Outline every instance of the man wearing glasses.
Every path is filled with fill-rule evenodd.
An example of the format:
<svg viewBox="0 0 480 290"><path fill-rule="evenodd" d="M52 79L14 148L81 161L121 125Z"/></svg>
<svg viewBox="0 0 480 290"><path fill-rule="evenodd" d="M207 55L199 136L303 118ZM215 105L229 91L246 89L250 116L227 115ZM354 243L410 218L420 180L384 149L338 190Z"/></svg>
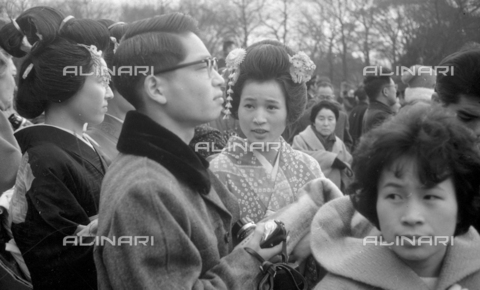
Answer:
<svg viewBox="0 0 480 290"><path fill-rule="evenodd" d="M208 162L194 152L188 145L193 136L195 127L220 117L223 101L221 87L224 81L216 70L216 62L198 36L196 22L191 18L182 14L170 14L134 22L128 29L115 54L114 63L115 67L130 66L154 66L153 75L114 75L114 82L117 89L137 110L127 113L117 147L120 153L110 167L103 181L100 205L98 236L110 240L96 244L95 258L98 274L99 289L256 289L261 264L244 250L244 245L256 250L264 259L269 259L281 251L281 245L263 250L259 246L264 226L259 226L242 247L233 248L230 232L232 222L237 221L239 212L237 201L214 176L208 168Z"/></svg>
<svg viewBox="0 0 480 290"><path fill-rule="evenodd" d="M364 115L362 127L362 135L371 129L382 124L385 120L394 115L394 112L391 107L396 104L397 100L396 91L397 93L397 86L389 75L392 75L391 71L383 67L380 67L375 70L376 74L365 76L363 83L364 83L364 89L369 99L369 105Z"/></svg>

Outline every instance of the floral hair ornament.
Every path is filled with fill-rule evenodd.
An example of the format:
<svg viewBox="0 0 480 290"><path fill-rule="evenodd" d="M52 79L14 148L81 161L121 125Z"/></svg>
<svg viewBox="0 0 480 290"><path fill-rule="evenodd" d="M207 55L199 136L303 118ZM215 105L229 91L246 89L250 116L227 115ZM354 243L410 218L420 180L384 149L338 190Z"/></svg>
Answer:
<svg viewBox="0 0 480 290"><path fill-rule="evenodd" d="M233 99L231 95L233 94L233 86L237 81L240 74L240 65L245 58L246 54L246 49L238 48L231 51L226 58L225 63L226 61L226 66L228 74L227 93L226 103L224 112L224 119L228 119L231 114L230 108L232 108L231 102Z"/></svg>
<svg viewBox="0 0 480 290"><path fill-rule="evenodd" d="M94 72L98 75L102 76L102 81L108 85L111 79L111 77L106 66L102 64L102 51L97 49L98 48L94 45L76 44L79 46L86 48L89 52L92 58L92 60L94 64Z"/></svg>
<svg viewBox="0 0 480 290"><path fill-rule="evenodd" d="M303 52L299 52L293 56L289 56L289 60L291 64L290 71L292 78L295 83L302 83L306 82L310 80L313 73L316 68L316 66L310 58Z"/></svg>

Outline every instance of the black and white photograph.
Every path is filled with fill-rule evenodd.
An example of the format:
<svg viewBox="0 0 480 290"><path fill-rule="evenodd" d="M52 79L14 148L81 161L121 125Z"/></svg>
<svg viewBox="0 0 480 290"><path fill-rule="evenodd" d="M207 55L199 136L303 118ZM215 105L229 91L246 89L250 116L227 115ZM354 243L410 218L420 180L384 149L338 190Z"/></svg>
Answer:
<svg viewBox="0 0 480 290"><path fill-rule="evenodd" d="M0 290L449 290L480 290L480 0L0 0Z"/></svg>

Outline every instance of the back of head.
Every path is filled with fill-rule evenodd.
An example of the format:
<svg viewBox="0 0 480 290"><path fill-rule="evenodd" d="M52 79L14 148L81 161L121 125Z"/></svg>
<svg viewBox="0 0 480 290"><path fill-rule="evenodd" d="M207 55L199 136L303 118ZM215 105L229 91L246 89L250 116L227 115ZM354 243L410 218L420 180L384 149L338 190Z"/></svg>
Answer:
<svg viewBox="0 0 480 290"><path fill-rule="evenodd" d="M307 90L305 82L295 83L290 73L291 64L290 59L295 53L288 47L277 41L271 40L265 40L255 43L247 48L245 58L240 65L240 74L237 81L233 87L232 115L237 118L238 109L240 102L240 97L247 80L251 80L257 82L263 82L273 80L277 82L282 89L286 99L287 115L287 123L292 123L296 121L304 111L307 99Z"/></svg>
<svg viewBox="0 0 480 290"><path fill-rule="evenodd" d="M401 175L402 168L391 168L396 161L402 158L411 158L418 169L418 177L421 183L428 187L433 186L452 177L457 199L459 223L456 230L456 234L463 234L475 220L479 213L480 191L480 153L476 143L476 138L472 132L459 123L456 118L441 108L431 106L425 103L418 103L405 110L401 110L396 117L373 129L363 136L355 152L352 167L354 172L355 180L351 188L353 201L356 209L379 228L379 223L376 208L379 180L383 171L387 169L393 170L397 174Z"/></svg>
<svg viewBox="0 0 480 290"><path fill-rule="evenodd" d="M442 60L438 67L447 68L445 72L437 71L436 87L436 91L440 100L446 105L458 103L460 95L465 95L472 96L480 100L480 49L476 48L475 49L456 52L448 56Z"/></svg>
<svg viewBox="0 0 480 290"><path fill-rule="evenodd" d="M356 90L354 92L354 96L356 96L357 97L359 101L366 101L367 99L367 95L363 86L360 87Z"/></svg>
<svg viewBox="0 0 480 290"><path fill-rule="evenodd" d="M100 50L108 48L108 30L101 25L92 20L82 19L83 20L71 19L66 22L62 19L58 22L58 26L54 27L55 22L50 19L46 24L42 22L45 17L51 15L51 10L45 9L36 13L35 30L42 38L37 40L36 44L28 54L20 69L20 76L16 101L17 111L26 118L34 118L38 116L45 110L49 103L61 103L76 94L82 87L86 78L85 74L91 72L93 68L100 65L93 56L92 52L84 46L95 45ZM23 21L18 23L22 31L31 29L31 23ZM13 50L20 50L21 43L17 43L17 46L9 46ZM67 73L68 68L74 68L75 72ZM27 27L23 27L24 23L29 23ZM0 34L3 37L4 29Z"/></svg>
<svg viewBox="0 0 480 290"><path fill-rule="evenodd" d="M407 85L411 88L426 88L433 89L435 85L436 79L436 75L434 69L427 66L415 65L406 70L402 71L402 75L401 79L403 83Z"/></svg>
<svg viewBox="0 0 480 290"><path fill-rule="evenodd" d="M28 46L34 46L34 49L42 49L41 46L47 45L56 39L58 29L64 16L61 12L53 8L44 6L38 6L26 10L15 19L5 25L0 31L0 46L11 55L15 57L22 57L26 55L29 50ZM40 37L42 41L40 42Z"/></svg>
<svg viewBox="0 0 480 290"><path fill-rule="evenodd" d="M374 73L365 75L363 83L364 85L364 89L370 101L374 101L379 95L381 91L384 86L390 84L392 72L388 69L384 67L377 67Z"/></svg>
<svg viewBox="0 0 480 290"><path fill-rule="evenodd" d="M115 68L125 67L134 69L139 67L148 68L153 67L153 70L160 70L172 67L176 65L185 59L186 55L185 49L181 41L181 36L190 33L198 34L197 22L189 16L179 13L174 13L141 20L130 24L114 56L113 64ZM137 109L143 104L142 98L141 87L145 78L146 74L138 73L121 73L117 72L113 77L114 84L119 93Z"/></svg>

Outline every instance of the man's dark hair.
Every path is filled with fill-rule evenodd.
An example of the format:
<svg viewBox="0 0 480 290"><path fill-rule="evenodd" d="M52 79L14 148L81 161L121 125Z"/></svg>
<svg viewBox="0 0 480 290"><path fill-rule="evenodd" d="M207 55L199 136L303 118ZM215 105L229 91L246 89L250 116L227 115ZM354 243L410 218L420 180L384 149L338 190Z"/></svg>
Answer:
<svg viewBox="0 0 480 290"><path fill-rule="evenodd" d="M355 96L360 100L358 101L363 101L367 100L367 95L363 86L359 87L356 91L355 89L354 96Z"/></svg>
<svg viewBox="0 0 480 290"><path fill-rule="evenodd" d="M380 93L384 86L389 85L391 79L390 74L391 76L391 71L384 67L377 67L375 74L367 75L364 78L363 85L364 83L364 89L370 101L374 101Z"/></svg>
<svg viewBox="0 0 480 290"><path fill-rule="evenodd" d="M391 170L400 177L405 172L401 165L393 167L396 161L402 158L411 158L418 169L419 180L427 187L433 187L449 178L453 181L458 207L459 222L455 231L455 236L465 233L471 225L477 222L479 213L480 191L480 153L476 143L476 138L472 132L457 121L455 117L450 115L443 109L425 104L416 104L407 110L403 110L394 118L373 129L363 136L359 145L354 154L352 168L354 172L355 180L350 189L352 193L352 201L356 209L380 229L376 207L378 195L378 182L384 170Z"/></svg>
<svg viewBox="0 0 480 290"><path fill-rule="evenodd" d="M114 67L118 68L123 67L131 67L132 69L136 67L152 67L156 71L172 67L178 64L186 58L186 50L181 41L181 36L190 32L199 35L197 23L192 17L179 13L168 14L141 20L130 24L121 42L116 51L113 62ZM137 75L124 73L120 74L118 73L113 76L114 84L119 93L137 109L143 105L140 91L144 80L146 76L140 73Z"/></svg>
<svg viewBox="0 0 480 290"><path fill-rule="evenodd" d="M457 52L448 56L442 60L439 66L448 67L448 72L443 73L439 72L436 79L436 91L441 101L446 105L458 103L460 95L467 95L477 97L480 101L480 49L476 48L475 49Z"/></svg>

